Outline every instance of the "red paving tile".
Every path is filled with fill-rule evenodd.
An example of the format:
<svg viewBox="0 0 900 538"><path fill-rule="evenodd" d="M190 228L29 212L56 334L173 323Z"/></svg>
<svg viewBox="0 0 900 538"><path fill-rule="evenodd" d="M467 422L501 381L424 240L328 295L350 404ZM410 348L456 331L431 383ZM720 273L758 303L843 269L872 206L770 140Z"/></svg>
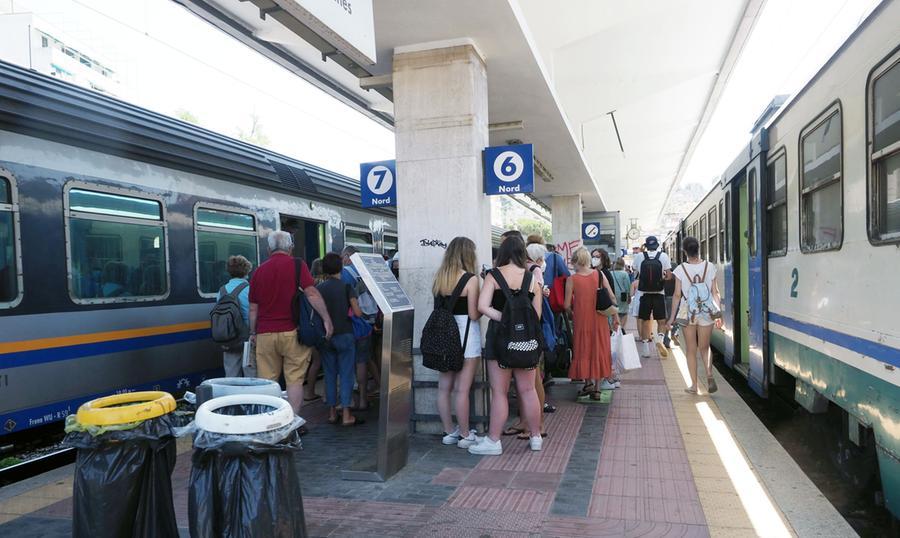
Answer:
<svg viewBox="0 0 900 538"><path fill-rule="evenodd" d="M471 472L471 468L444 468L439 474L432 479L431 483L438 485L457 486L461 485Z"/></svg>

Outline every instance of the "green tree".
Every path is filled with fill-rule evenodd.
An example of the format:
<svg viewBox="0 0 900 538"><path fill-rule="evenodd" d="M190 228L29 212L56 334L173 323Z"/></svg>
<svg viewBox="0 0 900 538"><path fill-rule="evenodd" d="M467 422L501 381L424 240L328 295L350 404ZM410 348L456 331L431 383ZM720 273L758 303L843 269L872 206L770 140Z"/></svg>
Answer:
<svg viewBox="0 0 900 538"><path fill-rule="evenodd" d="M177 110L175 114L176 118L181 120L192 124L199 125L200 123L199 118L194 114L190 111L182 108Z"/></svg>
<svg viewBox="0 0 900 538"><path fill-rule="evenodd" d="M255 112L250 117L251 121L249 130L245 131L243 128L238 128L238 138L248 143L262 147L267 147L271 144L269 137L264 133L262 124L259 117Z"/></svg>
<svg viewBox="0 0 900 538"><path fill-rule="evenodd" d="M521 218L516 221L516 227L526 238L532 234L539 234L545 241L549 241L551 236L551 225L545 221L536 219Z"/></svg>

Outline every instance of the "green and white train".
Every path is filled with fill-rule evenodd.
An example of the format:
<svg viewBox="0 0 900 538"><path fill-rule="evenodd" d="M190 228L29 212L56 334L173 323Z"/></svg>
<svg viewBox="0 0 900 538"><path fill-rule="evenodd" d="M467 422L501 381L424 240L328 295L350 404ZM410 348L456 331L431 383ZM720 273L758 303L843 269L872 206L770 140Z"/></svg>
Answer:
<svg viewBox="0 0 900 538"><path fill-rule="evenodd" d="M842 409L849 441L859 444L874 441L885 503L895 517L900 517L900 330L896 315L900 296L900 79L900 0L887 0L878 7L798 94L778 108L771 106L751 140L708 195L666 240L664 247L680 261L682 238L694 235L701 243L702 256L718 265L718 284L723 295L725 326L714 333L713 344L730 367L743 374L754 391L765 398L774 388L794 385L795 400L814 413L833 405Z"/></svg>

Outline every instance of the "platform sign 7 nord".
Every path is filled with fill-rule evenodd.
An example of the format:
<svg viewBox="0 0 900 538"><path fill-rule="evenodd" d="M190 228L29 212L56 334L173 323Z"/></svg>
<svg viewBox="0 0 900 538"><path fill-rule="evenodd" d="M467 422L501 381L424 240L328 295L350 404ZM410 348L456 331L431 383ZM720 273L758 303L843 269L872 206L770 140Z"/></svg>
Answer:
<svg viewBox="0 0 900 538"><path fill-rule="evenodd" d="M517 145L491 147L485 148L483 155L484 177L484 194L489 195L495 195L525 193L530 193L534 191L534 178L533 147L530 143Z"/></svg>
<svg viewBox="0 0 900 538"><path fill-rule="evenodd" d="M397 206L396 183L396 167L395 160L384 161L365 163L360 163L360 180L361 204L363 208Z"/></svg>

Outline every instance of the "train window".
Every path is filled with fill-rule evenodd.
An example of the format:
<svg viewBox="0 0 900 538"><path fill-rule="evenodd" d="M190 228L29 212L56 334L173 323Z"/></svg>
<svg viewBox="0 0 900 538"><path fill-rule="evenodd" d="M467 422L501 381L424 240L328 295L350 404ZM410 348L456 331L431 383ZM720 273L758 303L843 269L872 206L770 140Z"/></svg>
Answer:
<svg viewBox="0 0 900 538"><path fill-rule="evenodd" d="M70 188L67 194L67 226L70 269L70 294L77 303L116 302L135 300L151 300L164 298L168 292L168 277L166 251L166 231L161 201L79 188Z"/></svg>
<svg viewBox="0 0 900 538"><path fill-rule="evenodd" d="M724 240L725 260L727 261L731 261L732 235L732 226L731 219L729 218L732 212L730 192L725 192L724 209L725 220L723 228L725 231Z"/></svg>
<svg viewBox="0 0 900 538"><path fill-rule="evenodd" d="M0 308L12 308L20 302L22 295L22 282L18 269L20 265L18 234L18 221L17 208L15 203L12 180L0 174Z"/></svg>
<svg viewBox="0 0 900 538"><path fill-rule="evenodd" d="M370 253L374 253L374 247L373 234L367 230L355 228L347 228L345 231L345 246L354 246L359 252Z"/></svg>
<svg viewBox="0 0 900 538"><path fill-rule="evenodd" d="M812 252L839 248L842 242L842 175L841 110L838 103L817 119L801 133L800 208L800 242L802 252Z"/></svg>
<svg viewBox="0 0 900 538"><path fill-rule="evenodd" d="M749 221L748 240L749 252L751 256L756 256L757 252L757 207L759 203L758 194L757 175L756 168L750 170L747 181L748 183L749 214L748 212Z"/></svg>
<svg viewBox="0 0 900 538"><path fill-rule="evenodd" d="M717 227L717 218L716 207L715 205L708 211L708 257L707 259L715 263L717 259L717 242L718 238Z"/></svg>
<svg viewBox="0 0 900 538"><path fill-rule="evenodd" d="M702 259L707 259L707 227L706 216L704 215L700 217L699 226L699 236L698 238L700 242L700 255Z"/></svg>
<svg viewBox="0 0 900 538"><path fill-rule="evenodd" d="M398 237L395 235L385 233L383 241L383 254L392 257L398 250Z"/></svg>
<svg viewBox="0 0 900 538"><path fill-rule="evenodd" d="M874 71L869 95L870 111L869 115L870 151L869 190L871 198L869 202L869 235L873 242L900 242L900 53L895 53L893 59Z"/></svg>
<svg viewBox="0 0 900 538"><path fill-rule="evenodd" d="M779 155L767 164L767 191L768 195L767 218L767 252L770 257L786 255L787 246L786 165L786 151L781 151Z"/></svg>
<svg viewBox="0 0 900 538"><path fill-rule="evenodd" d="M230 277L227 271L227 261L230 256L241 255L251 261L255 267L258 263L258 239L256 230L255 219L252 215L232 211L227 208L197 207L195 217L197 274L197 285L201 296L215 297L220 287L229 281Z"/></svg>
<svg viewBox="0 0 900 538"><path fill-rule="evenodd" d="M724 201L720 199L718 208L719 218L719 257L718 262L725 262L725 256L726 246L725 241L726 237L725 230L725 216Z"/></svg>

